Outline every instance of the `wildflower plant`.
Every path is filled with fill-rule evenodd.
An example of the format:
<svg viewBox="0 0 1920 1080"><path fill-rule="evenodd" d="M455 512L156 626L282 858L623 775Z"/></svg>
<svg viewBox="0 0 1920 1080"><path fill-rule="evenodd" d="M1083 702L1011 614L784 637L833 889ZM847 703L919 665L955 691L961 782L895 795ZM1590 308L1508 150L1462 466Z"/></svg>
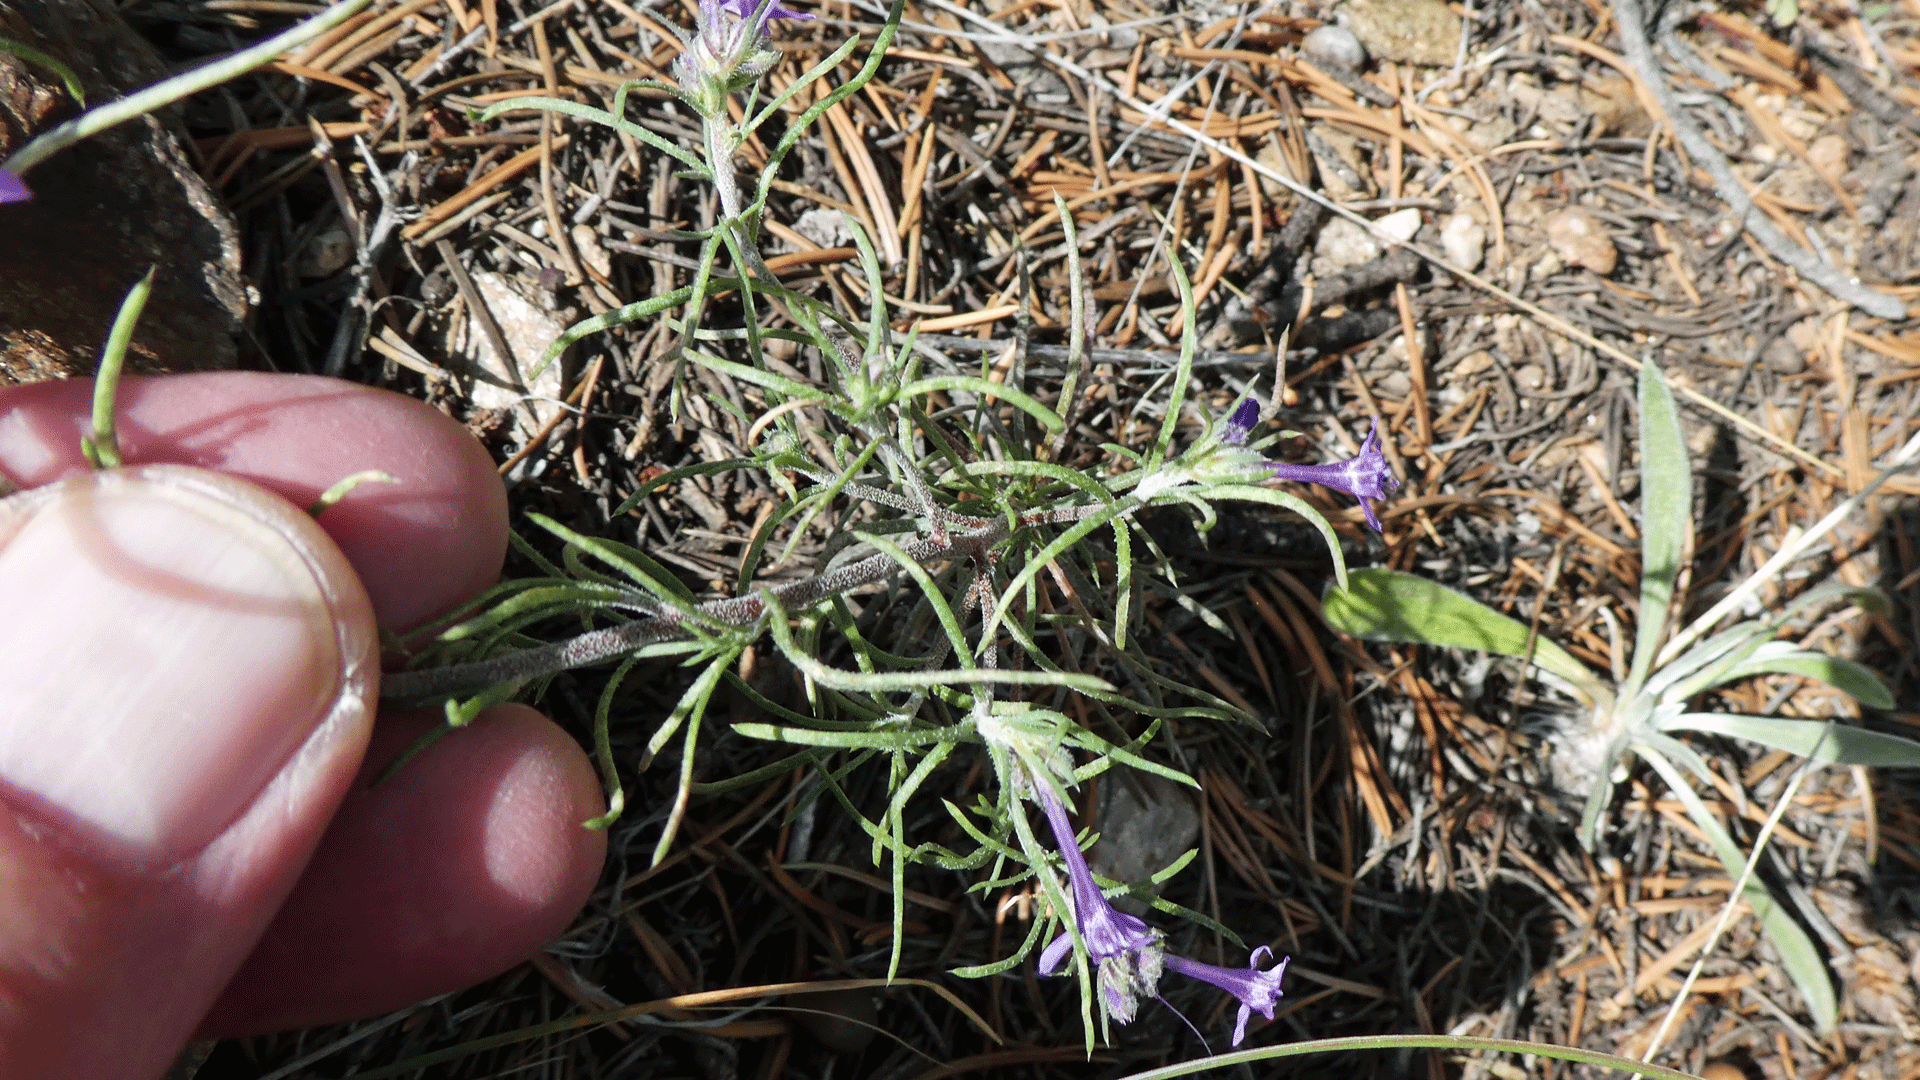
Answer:
<svg viewBox="0 0 1920 1080"><path fill-rule="evenodd" d="M874 864L892 862L895 934L889 976L899 969L907 863L987 872L982 891L1036 878L1052 909L1012 956L962 973L989 976L1027 961L1049 924L1063 928L1041 957L1044 970L1078 972L1089 1048L1096 997L1103 1017L1125 1022L1169 969L1215 984L1242 1002L1237 1043L1252 1011L1272 1016L1282 968L1221 969L1164 953L1161 931L1110 907L1079 853L1057 789L1121 763L1194 783L1140 753L1164 720L1179 718L1252 721L1228 701L1165 675L1141 648L1138 624L1148 599L1177 602L1223 630L1226 624L1196 603L1133 519L1147 507L1184 507L1204 537L1222 500L1291 509L1320 529L1340 581L1346 572L1333 528L1301 498L1277 487L1262 448L1290 431L1253 440L1260 403L1244 395L1220 422L1188 398L1197 339L1186 333L1157 434L1143 450L1108 443L1090 457L1069 435L1083 408L1087 294L1066 209L1072 358L1051 402L1030 391L1022 368L1003 380L958 366L892 330L876 253L857 222L849 220L871 301L863 319L781 284L759 252L760 226L780 163L814 121L873 77L903 10L896 0L862 67L787 121L758 177L742 184L734 153L765 123L852 56L855 38L759 105L760 81L779 56L767 43L770 24L805 16L772 0L703 0L673 70L676 81L623 85L607 109L559 99L517 98L478 115L484 121L514 109L539 108L623 131L713 186L719 210L712 228L680 235L701 245L692 284L574 325L547 350L548 362L573 343L626 322L662 318L675 337L667 363L702 366L742 386L756 417L716 394L709 403L752 424L739 456L671 469L642 484L610 517L616 522L655 493L702 476L758 470L784 497L752 532L730 595L705 600L641 549L532 517L562 542L556 558L514 539L540 576L503 583L437 626L404 671L386 677L384 697L444 703L449 731L497 700L540 689L553 673L590 664L617 663L595 708L595 750L610 797L609 823L625 803L609 730L621 685L643 665L690 668L687 688L646 740L639 768L679 741L679 786L653 854L665 856L691 796L756 784L810 762L822 780L815 792L839 802L871 840ZM963 745L984 750L999 783L970 807L945 806L974 844L962 852L907 836L908 802ZM792 748L788 755L730 781L695 782L695 750L717 692L728 686L765 715L732 731ZM701 119L699 146L681 146L626 115L635 90L669 95ZM1358 467L1283 474L1378 499L1387 490L1376 438ZM769 647L797 673L806 699L790 707L757 689L740 668ZM774 338L818 351L825 378L807 382L768 366L765 345ZM878 809L856 805L844 781L860 768L884 769L887 800ZM784 568L810 529L830 537L807 577ZM1121 745L1069 715L1068 709L1122 732L1118 713L1146 719L1145 730ZM1038 841L1021 799L1037 799L1056 846ZM535 634L560 618L574 623L575 636L549 644ZM1175 264L1186 327L1196 325L1192 287ZM1162 899L1154 907L1232 933ZM675 408L696 391L677 381Z"/></svg>
<svg viewBox="0 0 1920 1080"><path fill-rule="evenodd" d="M1829 721L1696 711L1692 703L1710 690L1756 676L1781 674L1822 681L1874 709L1891 709L1894 701L1876 676L1858 663L1777 640L1790 619L1841 599L1882 615L1891 611L1886 598L1875 590L1833 584L1813 589L1778 610L1713 631L1920 452L1920 436L1909 442L1877 480L1797 538L1791 538L1763 566L1687 627L1674 631L1668 615L1685 598L1675 593L1690 540L1691 474L1673 395L1655 364L1645 362L1639 383L1642 541L1639 617L1630 663L1623 663L1617 626L1611 680L1593 671L1557 644L1475 600L1415 575L1376 569L1355 571L1344 590L1330 590L1322 607L1332 628L1367 640L1447 646L1496 653L1524 660L1541 680L1575 697L1585 709L1585 722L1569 728L1553 749L1591 782L1579 828L1579 841L1591 853L1601 841L1614 792L1637 758L1646 762L1684 806L1734 880L1748 882L1743 893L1822 1031L1832 1031L1838 1009L1825 962L1803 928L1747 868L1760 852L1745 853L1688 782L1688 771L1712 788L1713 774L1699 751L1676 736L1687 732L1735 737L1830 764L1920 767L1920 742Z"/></svg>

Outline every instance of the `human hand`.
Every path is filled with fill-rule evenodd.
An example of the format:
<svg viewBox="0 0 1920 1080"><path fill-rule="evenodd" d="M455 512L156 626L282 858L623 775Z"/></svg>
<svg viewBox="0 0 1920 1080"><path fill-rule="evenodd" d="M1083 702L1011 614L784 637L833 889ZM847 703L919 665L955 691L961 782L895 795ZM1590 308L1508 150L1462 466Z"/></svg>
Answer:
<svg viewBox="0 0 1920 1080"><path fill-rule="evenodd" d="M438 717L422 713L377 716L378 626L403 630L450 608L497 579L506 542L505 494L486 455L458 425L413 399L334 380L237 372L124 381L117 418L127 470L88 473L77 448L90 416L89 383L51 383L0 390L0 473L33 490L0 502L0 929L0 1076L143 1078L161 1075L192 1036L250 1033L372 1015L480 980L520 962L561 931L592 891L604 854L604 835L580 828L604 803L591 763L567 734L525 706L496 707L374 788L369 780ZM315 521L301 509L338 480L365 469L384 469L400 482L364 485Z"/></svg>

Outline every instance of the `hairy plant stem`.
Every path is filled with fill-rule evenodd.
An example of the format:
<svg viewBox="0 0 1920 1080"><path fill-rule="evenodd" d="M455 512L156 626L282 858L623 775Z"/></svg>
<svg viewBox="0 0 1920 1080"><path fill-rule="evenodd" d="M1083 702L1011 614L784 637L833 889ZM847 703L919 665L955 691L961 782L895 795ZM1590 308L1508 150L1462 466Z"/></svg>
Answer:
<svg viewBox="0 0 1920 1080"><path fill-rule="evenodd" d="M703 116L704 145L723 220L720 227L732 232L748 265L743 269L760 279L778 287L779 280L766 265L753 235L754 230L744 214L737 177L733 165L733 129L729 118L723 113L718 116Z"/></svg>
<svg viewBox="0 0 1920 1080"><path fill-rule="evenodd" d="M880 581L900 568L897 559L886 553L878 553L804 579L765 589L753 595L714 600L689 609L663 609L648 618L584 633L560 642L485 660L417 671L392 672L384 675L381 694L383 700L419 701L468 695L496 685L522 682L614 659L649 644L694 636L697 627L747 628L766 616L768 595L784 610L810 606L829 597ZM963 555L981 563L989 551L1011 535L1006 520L965 517L935 508L933 536L903 545L900 551L919 564ZM1040 510L1021 517L1020 525L1069 524L1099 513L1106 504L1085 504ZM851 484L848 493L868 497L876 491L854 491ZM951 525L967 526L966 532L951 532Z"/></svg>

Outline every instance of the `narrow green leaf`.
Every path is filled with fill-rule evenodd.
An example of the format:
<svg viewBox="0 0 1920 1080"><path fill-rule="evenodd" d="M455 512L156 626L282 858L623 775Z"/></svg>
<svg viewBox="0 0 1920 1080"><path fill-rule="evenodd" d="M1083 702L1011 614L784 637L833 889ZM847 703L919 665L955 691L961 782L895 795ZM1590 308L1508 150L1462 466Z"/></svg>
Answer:
<svg viewBox="0 0 1920 1080"><path fill-rule="evenodd" d="M1891 711L1895 703L1889 691L1872 671L1853 661L1819 652L1796 650L1787 642L1767 643L1786 647L1778 652L1764 646L1749 658L1723 672L1711 685L1722 685L1751 676L1765 674L1788 674L1815 680L1837 688L1872 708Z"/></svg>
<svg viewBox="0 0 1920 1080"><path fill-rule="evenodd" d="M1716 685L1718 672L1731 667L1759 648L1773 631L1758 619L1738 624L1691 648L1650 675L1643 687L1645 694L1654 699L1682 701L1708 686ZM1697 673L1700 677L1681 686L1681 681Z"/></svg>
<svg viewBox="0 0 1920 1080"><path fill-rule="evenodd" d="M1753 909L1763 931L1772 942L1790 979L1795 983L1821 1035L1831 1032L1837 1022L1837 1001L1825 959L1797 921L1780 905L1760 882L1751 879L1741 895ZM1657 753L1636 747L1684 804L1690 816L1708 838L1722 864L1737 882L1743 875L1748 859L1676 768Z"/></svg>
<svg viewBox="0 0 1920 1080"><path fill-rule="evenodd" d="M1593 673L1559 646L1536 634L1531 658L1525 656L1529 627L1438 583L1406 573L1374 568L1351 571L1347 589L1329 589L1322 600L1325 621L1335 630L1371 641L1429 644L1485 651L1526 659L1570 683L1595 702L1610 700L1610 693Z"/></svg>
<svg viewBox="0 0 1920 1080"><path fill-rule="evenodd" d="M1640 398L1642 575L1635 648L1627 681L1620 690L1623 700L1633 697L1645 681L1666 632L1668 610L1690 533L1691 475L1677 405L1657 365L1649 358L1641 368Z"/></svg>
<svg viewBox="0 0 1920 1080"><path fill-rule="evenodd" d="M1689 730L1744 739L1823 762L1881 767L1920 767L1920 742L1835 722L1717 713L1683 713L1662 723L1663 730Z"/></svg>
<svg viewBox="0 0 1920 1080"><path fill-rule="evenodd" d="M627 545L577 532L542 514L529 513L529 519L581 551L591 555L619 571L675 609L691 617L696 615L697 598L679 577L669 572L649 556Z"/></svg>
<svg viewBox="0 0 1920 1080"><path fill-rule="evenodd" d="M0 50L14 55L48 70L61 79L68 94L76 104L85 107L87 103L84 87L72 68L53 56L11 38L0 37Z"/></svg>
<svg viewBox="0 0 1920 1080"><path fill-rule="evenodd" d="M758 593L769 607L767 625L784 657L810 679L830 689L858 692L900 692L944 686L962 686L972 683L991 683L1005 685L1059 686L1083 692L1115 690L1107 681L1085 674L979 669L903 671L870 674L834 668L797 647L787 623L787 614L769 592Z"/></svg>
<svg viewBox="0 0 1920 1080"><path fill-rule="evenodd" d="M1712 785L1714 778L1713 773L1703 757L1691 747L1677 739L1660 731L1642 729L1633 735L1631 744L1636 753L1650 750L1668 758L1678 760L1705 784Z"/></svg>
<svg viewBox="0 0 1920 1080"><path fill-rule="evenodd" d="M774 95L767 103L743 128L747 131L755 130L778 112L785 103L802 90L811 88L812 84L829 72L835 70L852 53L859 43L858 35L845 42L836 50L791 84ZM770 170L762 180L763 187L776 175L777 170Z"/></svg>
<svg viewBox="0 0 1920 1080"><path fill-rule="evenodd" d="M1894 614L1890 598L1881 590L1867 586L1857 586L1842 582L1830 582L1807 591L1767 618L1770 623L1777 626L1806 609L1820 606L1837 599L1843 599L1870 613L1886 616Z"/></svg>
<svg viewBox="0 0 1920 1080"><path fill-rule="evenodd" d="M691 793L700 796L722 794L747 788L757 788L767 782L788 773L805 762L818 762L821 756L805 749L778 759L757 769L718 781L696 782L690 788ZM735 677L729 672L728 678L731 683Z"/></svg>
<svg viewBox="0 0 1920 1080"><path fill-rule="evenodd" d="M1032 556L1008 584L984 622L980 637L982 651L989 646L1015 600L1049 562L1066 552L1089 534L1139 507L1139 500L1129 497L1108 505L1074 524L1055 538L1038 553Z"/></svg>
<svg viewBox="0 0 1920 1080"><path fill-rule="evenodd" d="M902 397L916 397L935 391L949 391L956 390L1000 399L1033 417L1052 433L1064 429L1064 421L1050 409L1019 389L975 376L943 375L920 379L904 386L900 392Z"/></svg>
<svg viewBox="0 0 1920 1080"><path fill-rule="evenodd" d="M158 265L151 267L126 295L112 325L95 378L91 436L82 438L83 452L95 469L118 468L123 464L117 438L115 406L126 353L131 343L133 334L150 295Z"/></svg>
<svg viewBox="0 0 1920 1080"><path fill-rule="evenodd" d="M735 732L745 737L796 745L844 748L863 748L887 750L903 750L911 747L931 745L955 739L957 735L943 729L831 731L753 723L741 723L733 726Z"/></svg>
<svg viewBox="0 0 1920 1080"><path fill-rule="evenodd" d="M1334 567L1335 584L1343 589L1349 587L1348 572L1337 534L1325 517L1298 496L1280 489L1244 484L1219 484L1201 486L1196 492L1203 498L1255 502L1282 507L1295 513L1319 531L1325 541Z"/></svg>
<svg viewBox="0 0 1920 1080"><path fill-rule="evenodd" d="M609 127L642 141L657 150L676 158L700 174L706 174L706 166L697 156L649 129L610 112L570 100L538 96L530 96L510 99L492 104L474 118L477 123L488 122L509 111L532 110L561 114Z"/></svg>
<svg viewBox="0 0 1920 1080"><path fill-rule="evenodd" d="M1029 932L1021 945L1014 954L1000 961L954 969L949 973L962 978L982 978L1001 974L1018 966L1028 957L1041 938L1042 931L1052 924L1052 920L1036 918L1032 921Z"/></svg>
<svg viewBox="0 0 1920 1080"><path fill-rule="evenodd" d="M717 461L701 462L669 470L644 482L609 515L614 518L622 517L640 505L643 500L655 491L693 477L714 475L724 472L752 468L758 463L749 459L734 458Z"/></svg>
<svg viewBox="0 0 1920 1080"><path fill-rule="evenodd" d="M605 813L584 823L586 828L602 831L610 827L621 815L624 809L624 790L619 775L610 736L611 711L618 689L631 671L642 659L637 656L630 656L621 663L603 689L596 706L594 725L594 760L601 774L603 786L608 794L608 808Z"/></svg>
<svg viewBox="0 0 1920 1080"><path fill-rule="evenodd" d="M351 475L334 484L306 508L310 517L317 518L364 483L375 482L392 484L400 482L393 475L380 470L365 470Z"/></svg>
<svg viewBox="0 0 1920 1080"><path fill-rule="evenodd" d="M1176 281L1180 299L1183 330L1178 361L1172 379L1164 418L1154 446L1147 459L1149 468L1157 468L1167 461L1189 387L1197 348L1196 305L1191 282L1174 246L1169 244L1162 252Z"/></svg>
<svg viewBox="0 0 1920 1080"><path fill-rule="evenodd" d="M1625 732L1620 732L1611 739L1596 770L1588 798L1584 806L1577 837L1583 849L1591 855L1597 850L1598 841L1604 830L1604 813L1610 802L1615 785L1614 768L1627 747Z"/></svg>
<svg viewBox="0 0 1920 1080"><path fill-rule="evenodd" d="M704 353L688 350L688 356L709 369L741 381L748 382L793 398L818 397L819 391L787 377ZM838 403L831 400L825 403L830 406Z"/></svg>

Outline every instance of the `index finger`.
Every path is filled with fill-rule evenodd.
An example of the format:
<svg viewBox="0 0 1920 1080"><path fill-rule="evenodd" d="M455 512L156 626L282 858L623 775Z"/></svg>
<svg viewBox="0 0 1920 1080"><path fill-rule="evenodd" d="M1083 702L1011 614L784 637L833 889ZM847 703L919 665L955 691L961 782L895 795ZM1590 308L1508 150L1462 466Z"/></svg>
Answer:
<svg viewBox="0 0 1920 1080"><path fill-rule="evenodd" d="M304 508L340 480L367 469L385 471L397 482L364 484L318 518L367 586L380 626L402 630L444 612L498 580L506 545L507 516L505 490L486 451L461 425L419 401L388 391L323 377L240 372L124 378L115 411L123 456L129 464L172 463L195 465L247 479ZM73 380L0 389L0 473L24 487L40 486L87 469L79 439L90 431L92 382Z"/></svg>

